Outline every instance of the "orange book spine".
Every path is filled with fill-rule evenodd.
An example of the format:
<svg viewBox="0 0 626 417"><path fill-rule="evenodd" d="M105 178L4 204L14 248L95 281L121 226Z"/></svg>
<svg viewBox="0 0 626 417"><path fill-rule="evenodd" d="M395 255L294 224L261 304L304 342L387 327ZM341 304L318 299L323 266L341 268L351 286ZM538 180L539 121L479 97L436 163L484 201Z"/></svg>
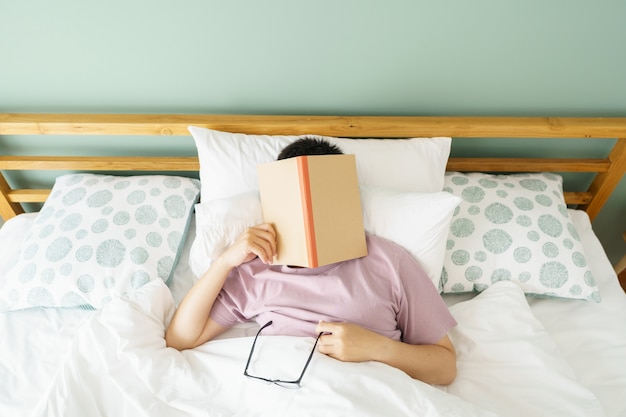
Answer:
<svg viewBox="0 0 626 417"><path fill-rule="evenodd" d="M318 258L313 216L313 212L309 176L308 159L305 155L301 157L298 157L298 166L301 195L304 223L304 230L307 247L307 254L310 267L318 267Z"/></svg>

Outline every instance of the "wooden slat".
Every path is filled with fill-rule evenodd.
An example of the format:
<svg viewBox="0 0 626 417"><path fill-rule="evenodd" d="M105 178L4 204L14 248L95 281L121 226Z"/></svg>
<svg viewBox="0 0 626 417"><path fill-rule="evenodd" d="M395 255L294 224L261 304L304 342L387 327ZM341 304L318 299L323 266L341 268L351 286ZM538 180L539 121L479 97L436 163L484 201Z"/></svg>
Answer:
<svg viewBox="0 0 626 417"><path fill-rule="evenodd" d="M534 138L605 138L626 137L626 118L563 118L541 117L431 117L409 116L310 116L288 115L209 115L99 114L6 114L0 114L0 135L188 135L187 126L192 125L226 131L253 134L278 134L287 135L310 134L351 137L378 137L383 138L428 136Z"/></svg>
<svg viewBox="0 0 626 417"><path fill-rule="evenodd" d="M116 156L112 157L62 156L1 156L0 161L0 170L83 170L106 171L130 171L134 170L141 171L199 171L198 157L120 157Z"/></svg>
<svg viewBox="0 0 626 417"><path fill-rule="evenodd" d="M35 203L44 202L50 194L50 189L19 189L17 190L12 190L7 193L9 201L15 203ZM569 205L576 205L585 204L591 201L592 197L591 193L585 192L565 192L564 194L566 203Z"/></svg>
<svg viewBox="0 0 626 417"><path fill-rule="evenodd" d="M50 194L51 190L49 189L19 189L15 190L11 190L8 194L8 197L11 202L20 203L39 203L43 202L47 199Z"/></svg>
<svg viewBox="0 0 626 417"><path fill-rule="evenodd" d="M24 210L21 205L11 200L10 194L12 193L11 189L4 176L0 172L0 215L5 220L24 212Z"/></svg>
<svg viewBox="0 0 626 417"><path fill-rule="evenodd" d="M1 156L0 161L0 169L5 170L140 170L199 171L199 162L197 157L158 157L154 156L140 157L97 157L75 156L64 157L42 156ZM576 159L554 158L449 158L447 169L451 171L475 171L520 172L606 172L612 163L607 159Z"/></svg>
<svg viewBox="0 0 626 417"><path fill-rule="evenodd" d="M587 204L593 199L593 195L588 192L564 192L564 198L567 205L580 205Z"/></svg>
<svg viewBox="0 0 626 417"><path fill-rule="evenodd" d="M612 164L608 159L577 159L555 158L450 158L447 165L447 170L451 171L514 172L606 172Z"/></svg>
<svg viewBox="0 0 626 417"><path fill-rule="evenodd" d="M594 196L593 200L588 204L581 207L581 209L585 210L592 221L595 219L615 188L621 180L626 170L626 136L616 142L607 159L611 162L610 170L598 174L588 189Z"/></svg>

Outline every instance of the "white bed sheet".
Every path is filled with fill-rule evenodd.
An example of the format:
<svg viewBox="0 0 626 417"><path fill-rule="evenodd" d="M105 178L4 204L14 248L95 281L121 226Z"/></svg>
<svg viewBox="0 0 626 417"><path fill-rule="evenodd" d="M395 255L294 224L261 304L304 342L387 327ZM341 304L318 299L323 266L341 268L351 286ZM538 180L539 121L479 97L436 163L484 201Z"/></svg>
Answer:
<svg viewBox="0 0 626 417"><path fill-rule="evenodd" d="M533 312L549 333L576 373L579 380L593 392L601 402L607 416L626 416L626 295L620 286L615 272L590 224L588 216L584 212L569 210L575 225L583 243L587 260L597 282L602 299L601 303L587 302L580 303L575 300L556 300L529 298L529 303Z"/></svg>
<svg viewBox="0 0 626 417"><path fill-rule="evenodd" d="M578 301L537 299L529 299L532 311L546 329L582 384L587 387L600 400L606 416L614 417L626 415L626 406L623 400L626 395L626 341L626 297L619 286L614 272L598 240L594 235L586 213L570 211L585 247L587 258L599 285L603 300L600 304ZM94 312L81 310L52 310L36 309L24 311L0 314L0 386L0 415L27 415L50 386L58 367L72 347L73 336L89 322ZM171 287L174 302L178 303L193 281L187 258L182 256ZM6 248L8 254L32 219L32 215L24 215L19 221L6 223L12 225L11 237L0 243L0 250ZM255 325L236 328L230 335L250 335L254 333ZM447 303L452 305L470 298L469 296L445 296ZM184 254L188 254L194 229L192 225ZM597 320L607 314L610 319ZM0 273L6 268L7 264L3 264Z"/></svg>

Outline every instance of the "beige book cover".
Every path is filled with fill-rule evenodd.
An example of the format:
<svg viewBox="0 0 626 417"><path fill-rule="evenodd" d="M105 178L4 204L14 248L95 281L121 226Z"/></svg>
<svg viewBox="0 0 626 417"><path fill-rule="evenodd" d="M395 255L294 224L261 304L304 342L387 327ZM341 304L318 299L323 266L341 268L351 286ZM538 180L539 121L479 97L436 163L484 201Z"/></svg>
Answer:
<svg viewBox="0 0 626 417"><path fill-rule="evenodd" d="M258 172L260 195L264 221L274 225L277 233L277 256L275 264L309 267L316 267L367 255L367 251L355 159L355 155L313 155L290 158L259 165Z"/></svg>

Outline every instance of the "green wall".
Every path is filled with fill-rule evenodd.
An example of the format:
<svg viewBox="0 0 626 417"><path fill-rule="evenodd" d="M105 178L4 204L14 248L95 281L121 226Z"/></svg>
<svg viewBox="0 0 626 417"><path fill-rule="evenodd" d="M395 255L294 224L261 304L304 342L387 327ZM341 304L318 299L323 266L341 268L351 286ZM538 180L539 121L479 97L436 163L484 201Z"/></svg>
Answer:
<svg viewBox="0 0 626 417"><path fill-rule="evenodd" d="M626 1L546 0L513 1L449 0L431 1L311 0L223 1L207 0L168 1L158 0L112 1L67 0L0 1L0 112L85 112L254 113L457 115L626 116ZM626 250L620 234L626 227L626 183L624 179L593 226L614 263ZM607 141L599 141L592 145L573 145L579 153L606 154ZM0 147L38 149L36 142L6 140ZM123 152L134 145L122 140L113 143ZM503 153L519 145L495 144ZM183 154L193 145L182 139ZM573 152L570 145L559 144L563 151Z"/></svg>

